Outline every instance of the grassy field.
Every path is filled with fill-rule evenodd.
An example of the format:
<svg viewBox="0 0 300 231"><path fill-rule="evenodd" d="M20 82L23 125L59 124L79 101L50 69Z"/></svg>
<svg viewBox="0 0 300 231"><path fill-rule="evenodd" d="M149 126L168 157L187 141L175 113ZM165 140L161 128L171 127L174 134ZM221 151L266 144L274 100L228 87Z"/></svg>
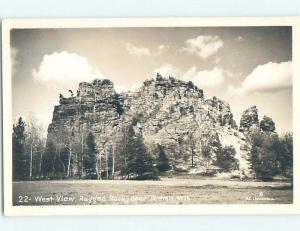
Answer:
<svg viewBox="0 0 300 231"><path fill-rule="evenodd" d="M292 203L293 197L293 192L291 183L285 182L266 182L244 181L217 179L213 178L201 179L188 179L164 178L159 181L130 181L126 180L102 181L92 181L88 180L80 181L37 181L13 182L13 205L65 205L110 204L239 204L250 203L255 204L259 203L278 204L287 204Z"/></svg>

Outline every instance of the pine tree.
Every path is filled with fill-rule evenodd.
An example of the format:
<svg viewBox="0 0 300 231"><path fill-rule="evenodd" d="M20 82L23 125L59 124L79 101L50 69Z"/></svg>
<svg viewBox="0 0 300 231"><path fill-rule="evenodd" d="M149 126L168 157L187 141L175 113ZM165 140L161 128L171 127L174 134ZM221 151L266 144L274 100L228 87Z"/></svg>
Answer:
<svg viewBox="0 0 300 231"><path fill-rule="evenodd" d="M16 180L25 180L28 176L28 163L25 150L25 129L26 125L20 116L16 125L13 125L12 143L13 147L13 179Z"/></svg>
<svg viewBox="0 0 300 231"><path fill-rule="evenodd" d="M46 147L45 151L43 155L42 164L42 174L44 178L47 178L52 176L54 165L54 158L56 154L56 149L55 145L53 141L48 141L46 145Z"/></svg>
<svg viewBox="0 0 300 231"><path fill-rule="evenodd" d="M128 159L126 168L126 172L128 175L133 174L137 177L135 179L141 180L150 179L158 179L158 171L156 167L154 165L154 161L152 157L148 151L143 141L143 138L139 135L134 137L133 137L131 141L128 143L126 151L128 152Z"/></svg>
<svg viewBox="0 0 300 231"><path fill-rule="evenodd" d="M57 178L62 179L64 177L66 169L64 164L61 158L61 156L56 154L55 158L54 159L54 174Z"/></svg>
<svg viewBox="0 0 300 231"><path fill-rule="evenodd" d="M164 172L170 170L171 168L169 161L169 160L164 149L162 145L158 144L157 147L158 145L158 163L157 167L160 172Z"/></svg>
<svg viewBox="0 0 300 231"><path fill-rule="evenodd" d="M97 166L97 150L96 145L95 138L92 132L91 131L88 135L86 143L87 145L87 153L84 158L84 165L87 175L88 178L94 179L98 179Z"/></svg>
<svg viewBox="0 0 300 231"><path fill-rule="evenodd" d="M135 135L132 123L127 129L124 129L124 136L122 141L119 147L119 162L122 164L118 167L120 168L122 177L126 174L128 179L129 175L128 168L129 156L133 153L134 153L133 147L132 145L134 141Z"/></svg>
<svg viewBox="0 0 300 231"><path fill-rule="evenodd" d="M69 158L70 152L68 147L64 147L64 149L63 147L60 154L60 158L64 166L64 168L67 172L69 161ZM63 173L67 176L67 173L68 172Z"/></svg>
<svg viewBox="0 0 300 231"><path fill-rule="evenodd" d="M272 135L268 133L255 133L251 135L251 148L250 163L253 170L257 179L265 180L269 180L273 178L273 176L279 173L278 162L277 157L277 153L280 148L279 144L279 140L277 135Z"/></svg>
<svg viewBox="0 0 300 231"><path fill-rule="evenodd" d="M293 169L293 135L292 133L288 133L284 135L284 137L280 139L280 147L277 151L277 159L279 163L281 172L284 175L292 175Z"/></svg>
<svg viewBox="0 0 300 231"><path fill-rule="evenodd" d="M227 146L220 146L217 151L216 154L216 164L225 171L229 171L233 170L237 168L237 161L234 156L236 155L236 152L233 146L231 145Z"/></svg>

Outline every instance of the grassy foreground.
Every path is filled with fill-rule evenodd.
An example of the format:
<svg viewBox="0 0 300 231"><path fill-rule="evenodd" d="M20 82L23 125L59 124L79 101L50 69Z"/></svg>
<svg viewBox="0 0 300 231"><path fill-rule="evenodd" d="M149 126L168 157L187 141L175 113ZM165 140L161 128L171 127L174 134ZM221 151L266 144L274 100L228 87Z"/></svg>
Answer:
<svg viewBox="0 0 300 231"><path fill-rule="evenodd" d="M126 180L102 181L93 181L89 180L79 181L37 181L13 182L13 205L68 205L125 204L129 205L132 204L241 204L248 203L256 204L260 203L271 204L288 204L293 202L293 192L291 183L287 182L266 182L244 181L218 179L214 178L198 179L164 178L159 181L130 181Z"/></svg>

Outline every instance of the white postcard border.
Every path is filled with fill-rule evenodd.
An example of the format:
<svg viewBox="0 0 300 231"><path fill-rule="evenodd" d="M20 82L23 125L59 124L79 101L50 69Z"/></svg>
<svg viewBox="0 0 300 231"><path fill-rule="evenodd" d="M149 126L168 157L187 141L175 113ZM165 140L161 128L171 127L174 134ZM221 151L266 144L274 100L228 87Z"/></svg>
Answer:
<svg viewBox="0 0 300 231"><path fill-rule="evenodd" d="M300 125L299 121L300 115L300 74L300 17L257 17L249 18L245 17L225 18L187 18L112 18L90 19L8 19L3 21L2 26L2 59L3 73L2 77L3 95L3 147L4 209L5 215L12 216L29 216L52 215L190 215L231 214L300 214L300 189L299 185L300 171ZM294 177L293 204L282 205L276 204L212 204L190 205L97 205L31 206L12 206L12 141L11 137L12 117L12 104L10 50L10 30L14 28L88 28L131 27L234 27L237 26L293 26L293 129L294 139Z"/></svg>

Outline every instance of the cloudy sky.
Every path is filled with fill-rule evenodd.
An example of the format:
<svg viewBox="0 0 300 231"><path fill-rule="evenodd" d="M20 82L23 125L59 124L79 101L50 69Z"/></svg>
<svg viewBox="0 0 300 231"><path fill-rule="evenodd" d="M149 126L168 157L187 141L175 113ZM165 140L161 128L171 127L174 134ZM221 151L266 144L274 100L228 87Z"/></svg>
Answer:
<svg viewBox="0 0 300 231"><path fill-rule="evenodd" d="M114 82L115 88L119 91L134 89L146 79L153 77L158 72L166 76L171 75L184 80L190 80L203 89L206 99L215 96L229 102L235 118L239 122L242 111L253 105L257 105L259 110L259 116L267 115L273 118L280 133L292 130L292 30L288 27L221 27L217 28L122 28L100 29L15 29L11 31L11 53L13 69L12 73L13 95L13 114L14 120L21 115L27 119L31 114L46 125L50 122L54 105L58 104L58 94L63 92L66 97L68 89L76 90L79 82L84 81L90 81L96 78L109 78Z"/></svg>

